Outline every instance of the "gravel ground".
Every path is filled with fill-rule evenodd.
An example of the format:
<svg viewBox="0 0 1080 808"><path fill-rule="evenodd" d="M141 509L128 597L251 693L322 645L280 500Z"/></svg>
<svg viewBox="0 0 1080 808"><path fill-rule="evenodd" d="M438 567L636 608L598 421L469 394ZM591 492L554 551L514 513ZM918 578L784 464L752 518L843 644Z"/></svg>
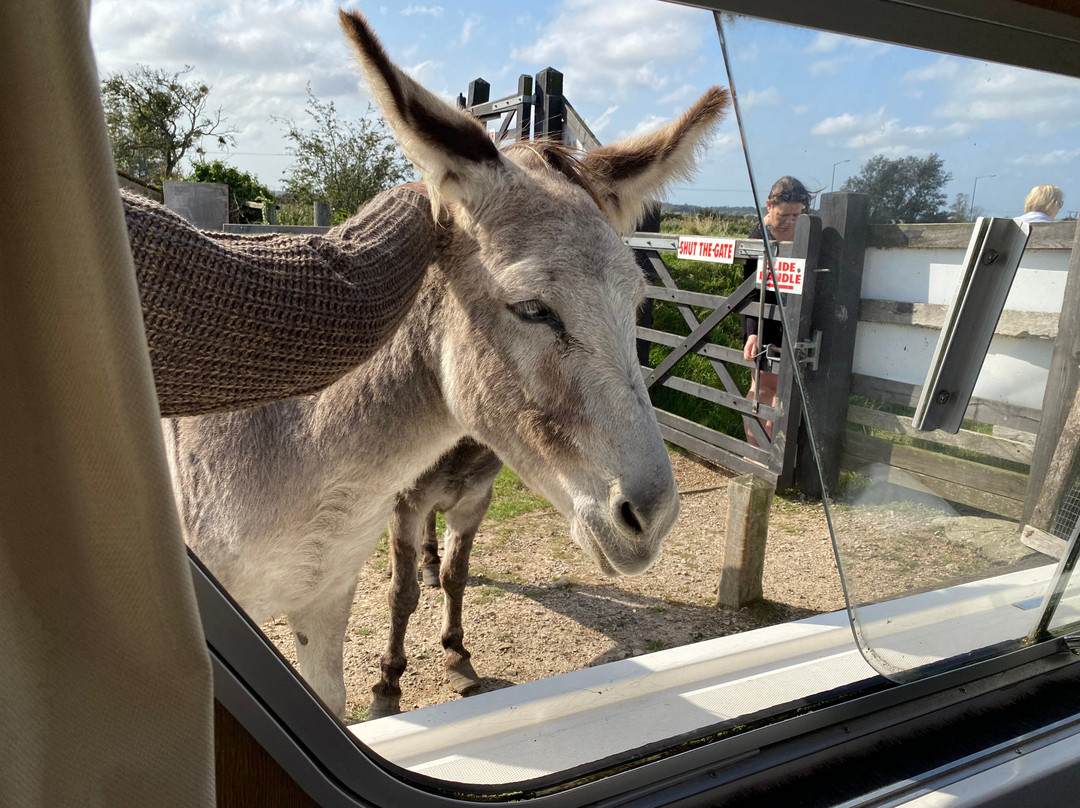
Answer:
<svg viewBox="0 0 1080 808"><path fill-rule="evenodd" d="M641 577L607 579L570 540L566 520L551 507L498 522L486 520L476 538L464 608L465 643L482 683L475 692L489 691L597 664L843 608L843 598L822 506L782 497L774 499L763 581L764 602L736 611L715 606L725 531L729 472L673 451L672 462L682 499L681 513L658 562ZM389 628L385 553L378 553L363 567L345 643L345 670L349 721L364 718ZM460 698L445 682L440 641L442 592L422 587L420 604L411 621L405 648L410 664L402 679L402 711ZM294 659L291 634L284 618L264 625L264 630L288 658Z"/></svg>
<svg viewBox="0 0 1080 808"><path fill-rule="evenodd" d="M845 608L823 507L791 495L776 495L771 509L761 602L735 611L716 606L727 513L727 485L733 473L674 451L671 458L682 501L680 517L665 543L660 560L641 577L612 579L603 576L569 538L566 520L551 507L500 520L487 518L476 538L463 612L465 643L482 684L473 692L485 692L594 665ZM858 603L876 601L1050 561L1022 545L1016 524L986 515L962 515L922 504L888 502L854 508L843 504L833 510L852 595ZM344 649L348 721L364 719L389 631L387 556L383 548L362 569ZM420 603L410 623L406 645L409 666L401 681L403 711L460 698L449 686L443 668L440 638L442 599L440 590L422 587ZM292 635L284 618L262 627L288 658L294 660Z"/></svg>

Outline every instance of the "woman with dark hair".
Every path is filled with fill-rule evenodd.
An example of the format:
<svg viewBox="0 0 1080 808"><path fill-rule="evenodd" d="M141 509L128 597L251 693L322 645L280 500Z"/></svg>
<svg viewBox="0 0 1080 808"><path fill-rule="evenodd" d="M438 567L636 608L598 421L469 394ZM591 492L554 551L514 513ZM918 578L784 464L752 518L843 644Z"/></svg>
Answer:
<svg viewBox="0 0 1080 808"><path fill-rule="evenodd" d="M762 323L760 341L758 317L744 314L742 318L743 348L744 360L755 361L756 369L747 397L769 406L775 406L778 376L769 370L770 365L765 353L770 345L779 347L782 343L783 330L780 321L766 320ZM785 175L774 183L766 200L766 214L763 219L770 241L793 241L796 222L799 216L808 211L813 195L798 179ZM757 261L747 261L744 267L744 280L757 273ZM751 231L749 238L754 239L764 238L760 222ZM765 303L776 304L775 292L766 292ZM767 421L765 425L766 434L772 436L772 421ZM747 439L753 446L758 444L747 429ZM759 297L756 291L748 300L757 301Z"/></svg>

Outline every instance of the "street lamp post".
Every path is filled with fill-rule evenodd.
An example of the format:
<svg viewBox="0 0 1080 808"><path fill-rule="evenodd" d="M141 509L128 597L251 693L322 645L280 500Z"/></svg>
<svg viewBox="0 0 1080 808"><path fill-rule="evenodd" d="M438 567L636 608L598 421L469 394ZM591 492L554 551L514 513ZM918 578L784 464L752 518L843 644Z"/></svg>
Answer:
<svg viewBox="0 0 1080 808"><path fill-rule="evenodd" d="M846 159L837 162L833 164L832 169L832 175L830 185L830 191L834 191L835 181L835 170L838 165L845 163L850 162L850 159Z"/></svg>
<svg viewBox="0 0 1080 808"><path fill-rule="evenodd" d="M991 174L987 175L980 175L975 178L971 198L969 214L969 220L973 220L974 216L975 198L978 181L982 178L992 178L996 177L996 174Z"/></svg>

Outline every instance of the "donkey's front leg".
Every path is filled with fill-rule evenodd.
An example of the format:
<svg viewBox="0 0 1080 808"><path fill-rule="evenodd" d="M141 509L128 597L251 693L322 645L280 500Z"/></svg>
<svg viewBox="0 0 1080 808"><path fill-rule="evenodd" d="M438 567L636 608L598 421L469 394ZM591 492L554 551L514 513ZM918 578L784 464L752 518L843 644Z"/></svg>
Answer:
<svg viewBox="0 0 1080 808"><path fill-rule="evenodd" d="M372 688L373 697L368 718L378 718L396 714L400 711L400 678L407 664L404 648L407 624L419 601L419 585L417 579L417 547L420 539L421 521L414 505L406 497L399 497L389 523L389 547L392 572L388 600L391 616L391 626L387 648L380 660L381 678Z"/></svg>
<svg viewBox="0 0 1080 808"><path fill-rule="evenodd" d="M307 682L335 716L344 719L346 696L343 671L343 643L357 584L356 575L345 576L335 587L320 589L318 596L301 609L287 613L287 617L294 636L298 663L301 672Z"/></svg>
<svg viewBox="0 0 1080 808"><path fill-rule="evenodd" d="M472 490L445 513L447 529L445 536L444 558L441 569L440 580L444 595L442 642L444 650L444 661L451 687L462 696L480 684L480 678L475 671L470 660L471 653L463 646L462 603L468 576L469 558L475 535L487 511L492 495L491 484Z"/></svg>

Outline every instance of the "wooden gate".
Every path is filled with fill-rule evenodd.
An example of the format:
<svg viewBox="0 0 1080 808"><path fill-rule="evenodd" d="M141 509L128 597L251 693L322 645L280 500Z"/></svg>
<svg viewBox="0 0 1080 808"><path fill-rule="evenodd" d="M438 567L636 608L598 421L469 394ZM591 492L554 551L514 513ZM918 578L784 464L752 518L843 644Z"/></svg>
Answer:
<svg viewBox="0 0 1080 808"><path fill-rule="evenodd" d="M648 388L666 387L738 412L757 445L657 407L656 414L664 439L734 471L754 474L779 487L789 487L796 482L796 453L801 415L800 395L795 379L796 368L786 347L771 369L779 375L775 408L748 400L731 373L730 366L752 367L753 363L743 359L742 350L711 343L710 338L727 318L758 314L758 303L749 299L757 287L756 278L748 279L726 297L681 290L658 253L677 250L678 235L659 234L659 207L640 225L639 232L624 241L637 252L638 262L654 284L648 288L648 299L674 303L691 333L687 336L665 333L639 320L639 345L658 344L673 349L655 368L643 361L642 371ZM487 124L495 122L490 136L497 142L534 138L551 138L585 151L601 145L562 93L562 73L549 67L535 76L520 75L516 93L491 102L489 83L480 78L470 83L467 96L458 95L458 105ZM796 363L816 368L820 335L811 324L822 224L820 217L805 215L799 218L794 242L779 244L779 256L805 259L803 294L783 293L782 301L790 326L784 339L796 346ZM692 354L705 358L714 374L708 385L680 377L679 361ZM763 259L765 246L762 240L739 239L733 260L740 265L749 259ZM765 305L764 317L781 321L779 305ZM774 423L771 438L764 428L765 421ZM701 320L694 308L711 310ZM639 351L644 361L649 351Z"/></svg>
<svg viewBox="0 0 1080 808"><path fill-rule="evenodd" d="M752 367L753 363L744 359L741 349L710 343L710 337L727 318L758 313L758 302L749 299L758 286L756 276L749 277L728 296L709 295L680 289L658 253L678 250L678 236L641 231L627 241L645 259L657 283L648 289L647 298L675 304L690 333L686 336L674 335L641 323L638 328L639 339L673 349L656 367L642 367L648 389L663 386L739 412L746 430L755 438L757 447L741 437L734 437L658 407L655 411L664 439L734 471L755 474L780 487L789 487L794 481L795 457L801 407L794 366L786 348L771 368L779 375L775 408L747 399L733 377L729 366ZM817 217L806 215L799 218L794 242L780 244L780 256L805 259L803 294L788 293L780 295L789 323L793 325L796 363L814 363L816 355L811 323L821 222ZM713 384L704 384L678 376L679 361L692 354L706 358L713 375ZM765 246L762 240L737 239L734 262L742 264L748 259L763 259ZM764 316L771 320L781 320L779 305L764 305ZM767 420L774 424L771 439L763 426ZM712 309L700 320L694 309Z"/></svg>

